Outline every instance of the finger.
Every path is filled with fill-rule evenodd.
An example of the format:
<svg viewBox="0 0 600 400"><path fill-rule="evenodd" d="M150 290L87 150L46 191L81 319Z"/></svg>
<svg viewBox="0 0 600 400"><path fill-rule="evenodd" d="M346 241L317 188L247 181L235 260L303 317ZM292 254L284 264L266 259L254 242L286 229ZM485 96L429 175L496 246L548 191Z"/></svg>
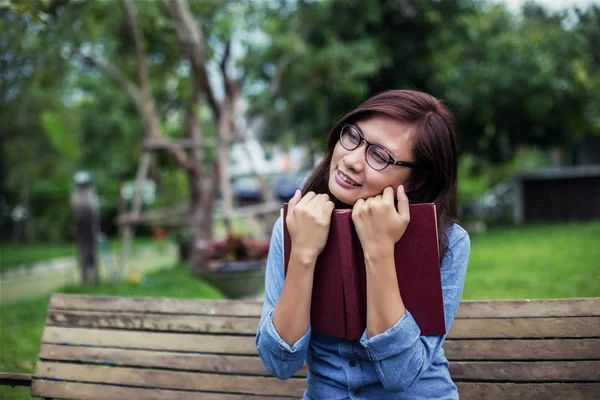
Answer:
<svg viewBox="0 0 600 400"><path fill-rule="evenodd" d="M409 209L409 202L408 198L405 193L404 187L405 186L401 185L398 188L397 192L398 200L398 213L403 216L409 217L410 216Z"/></svg>
<svg viewBox="0 0 600 400"><path fill-rule="evenodd" d="M298 203L301 199L302 198L301 191L297 189L293 197L289 200L288 204L288 208L291 209L293 209Z"/></svg>
<svg viewBox="0 0 600 400"><path fill-rule="evenodd" d="M327 201L324 206L323 209L323 215L326 216L330 217L335 207L335 204L331 201Z"/></svg>
<svg viewBox="0 0 600 400"><path fill-rule="evenodd" d="M384 203L394 205L394 192L393 188L388 186L384 189L382 197Z"/></svg>
<svg viewBox="0 0 600 400"><path fill-rule="evenodd" d="M359 199L354 205L352 209L352 217L353 221L357 221L354 218L360 213L365 203L365 200L363 199Z"/></svg>
<svg viewBox="0 0 600 400"><path fill-rule="evenodd" d="M358 199L354 205L353 207L353 211L355 209L359 209L364 205L365 201L364 199Z"/></svg>
<svg viewBox="0 0 600 400"><path fill-rule="evenodd" d="M303 205L309 204L311 200L315 197L316 197L316 193L312 191L311 191L304 195L298 204Z"/></svg>
<svg viewBox="0 0 600 400"><path fill-rule="evenodd" d="M322 210L325 204L329 199L329 196L326 194L318 194L311 202L311 206L312 206L319 210Z"/></svg>

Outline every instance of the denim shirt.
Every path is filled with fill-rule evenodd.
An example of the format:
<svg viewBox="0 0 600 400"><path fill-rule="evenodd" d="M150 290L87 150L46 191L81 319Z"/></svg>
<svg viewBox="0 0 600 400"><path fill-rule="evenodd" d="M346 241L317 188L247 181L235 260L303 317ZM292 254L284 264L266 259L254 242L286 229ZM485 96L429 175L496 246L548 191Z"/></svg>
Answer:
<svg viewBox="0 0 600 400"><path fill-rule="evenodd" d="M281 379L288 379L307 362L308 369L307 384L303 399L458 399L457 389L450 376L442 345L446 335L432 336L421 336L420 329L408 310L395 324L386 331L373 337L368 337L366 329L360 340L348 341L311 331L310 325L304 336L291 346L281 339L273 324L272 315L281 293L284 282L284 266L282 248L282 217L274 225L266 270L266 281L264 305L256 337L257 350L264 365L271 373ZM470 249L470 241L467 232L455 223L447 229L448 249L441 264L441 273L446 331L448 332L458 308L464 284Z"/></svg>

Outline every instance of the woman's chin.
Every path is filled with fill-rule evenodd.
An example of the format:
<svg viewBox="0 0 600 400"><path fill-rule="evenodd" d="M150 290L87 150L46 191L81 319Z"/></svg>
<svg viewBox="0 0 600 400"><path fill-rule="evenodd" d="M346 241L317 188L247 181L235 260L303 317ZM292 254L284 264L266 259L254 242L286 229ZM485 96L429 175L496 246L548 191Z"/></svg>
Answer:
<svg viewBox="0 0 600 400"><path fill-rule="evenodd" d="M329 185L329 190L331 194L338 202L343 204L340 205L346 205L352 207L358 199L355 195L353 197L346 189L339 187L336 182L331 182L330 180Z"/></svg>

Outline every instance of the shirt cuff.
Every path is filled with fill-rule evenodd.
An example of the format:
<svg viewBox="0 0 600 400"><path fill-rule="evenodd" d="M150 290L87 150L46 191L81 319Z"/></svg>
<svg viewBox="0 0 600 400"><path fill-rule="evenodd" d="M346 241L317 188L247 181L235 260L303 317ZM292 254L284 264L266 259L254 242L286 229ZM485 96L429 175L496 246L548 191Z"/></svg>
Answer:
<svg viewBox="0 0 600 400"><path fill-rule="evenodd" d="M309 345L311 334L311 328L310 325L305 335L303 336L291 346L281 338L273 324L272 315L274 310L271 310L267 316L266 321L266 329L267 335L265 343L269 349L281 359L286 359L291 360L300 357L304 357Z"/></svg>
<svg viewBox="0 0 600 400"><path fill-rule="evenodd" d="M368 337L367 329L366 328L360 340L361 345L366 349L371 361L380 361L397 355L403 352L413 346L415 342L419 340L421 332L416 322L407 309L405 314L396 322L396 324L384 332L371 338Z"/></svg>

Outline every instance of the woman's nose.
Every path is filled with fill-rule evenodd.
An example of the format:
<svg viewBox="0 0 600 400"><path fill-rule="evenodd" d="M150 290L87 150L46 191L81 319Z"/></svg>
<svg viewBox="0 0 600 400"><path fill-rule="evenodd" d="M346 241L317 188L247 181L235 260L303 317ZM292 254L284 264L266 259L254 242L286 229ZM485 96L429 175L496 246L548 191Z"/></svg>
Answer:
<svg viewBox="0 0 600 400"><path fill-rule="evenodd" d="M362 144L360 146L352 151L350 151L343 157L343 161L346 167L354 170L355 171L360 172L364 169L365 157L365 148L367 147Z"/></svg>

